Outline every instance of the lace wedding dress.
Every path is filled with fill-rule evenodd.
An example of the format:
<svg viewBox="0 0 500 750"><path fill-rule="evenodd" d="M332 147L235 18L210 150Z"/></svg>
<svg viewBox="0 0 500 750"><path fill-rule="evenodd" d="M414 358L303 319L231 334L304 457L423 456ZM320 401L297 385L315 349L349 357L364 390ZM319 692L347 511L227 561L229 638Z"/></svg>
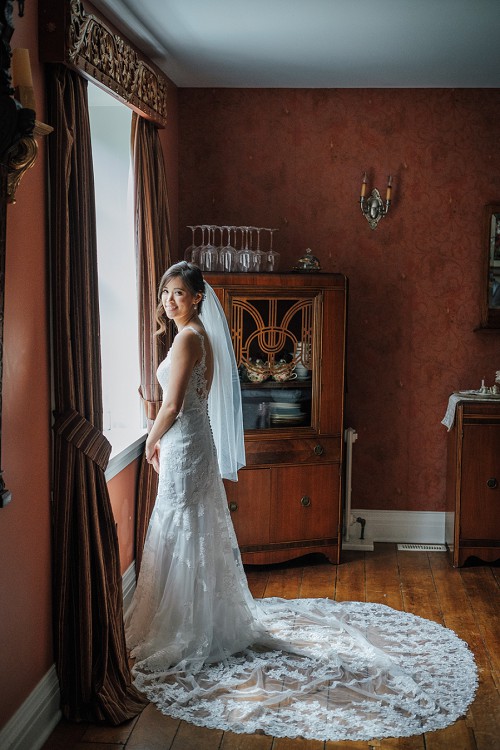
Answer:
<svg viewBox="0 0 500 750"><path fill-rule="evenodd" d="M164 713L202 726L247 733L261 732L280 737L301 737L324 740L363 740L393 736L407 736L445 727L464 714L474 695L478 678L473 657L466 644L449 630L433 622L381 605L357 602L339 603L325 599L294 600L272 599L254 600L249 592L227 505L208 417L204 354L191 376L181 413L161 440L160 474L157 500L150 523L136 592L126 615L127 641L135 661L133 672L135 685ZM164 390L169 379L170 353L158 369L158 378Z"/></svg>

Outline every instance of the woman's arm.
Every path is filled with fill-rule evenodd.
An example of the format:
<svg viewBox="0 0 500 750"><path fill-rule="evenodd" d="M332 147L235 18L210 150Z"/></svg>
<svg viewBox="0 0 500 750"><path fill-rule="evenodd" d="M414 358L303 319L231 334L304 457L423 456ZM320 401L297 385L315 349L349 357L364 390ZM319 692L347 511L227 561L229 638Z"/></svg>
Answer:
<svg viewBox="0 0 500 750"><path fill-rule="evenodd" d="M171 361L169 382L159 411L146 441L146 458L158 472L158 459L159 455L158 442L171 426L181 410L190 376L195 365L201 357L201 344L198 336L192 331L178 333L171 350Z"/></svg>

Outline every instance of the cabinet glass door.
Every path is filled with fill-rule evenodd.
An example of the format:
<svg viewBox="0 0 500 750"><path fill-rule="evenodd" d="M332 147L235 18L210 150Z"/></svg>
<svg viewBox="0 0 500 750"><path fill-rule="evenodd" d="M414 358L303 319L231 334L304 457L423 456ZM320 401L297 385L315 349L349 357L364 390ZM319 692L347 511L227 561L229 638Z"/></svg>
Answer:
<svg viewBox="0 0 500 750"><path fill-rule="evenodd" d="M230 325L242 392L243 417L245 430L269 430L312 427L314 417L317 368L316 364L318 348L314 332L320 330L318 318L321 313L321 294L314 296L300 296L296 293L291 295L267 297L256 294L230 296Z"/></svg>

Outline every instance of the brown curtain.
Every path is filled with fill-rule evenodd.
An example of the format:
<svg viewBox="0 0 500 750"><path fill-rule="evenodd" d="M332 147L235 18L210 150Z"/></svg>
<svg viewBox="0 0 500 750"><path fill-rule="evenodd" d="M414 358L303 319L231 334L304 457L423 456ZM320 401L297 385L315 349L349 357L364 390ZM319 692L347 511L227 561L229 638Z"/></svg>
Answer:
<svg viewBox="0 0 500 750"><path fill-rule="evenodd" d="M134 173L136 248L137 273L138 277L139 329L141 380L140 392L143 399L149 429L161 403L161 390L156 378L156 370L166 351L167 342L164 337L155 337L154 332L157 326L155 319L158 285L163 274L170 264L170 228L166 178L163 155L156 125L134 114L132 122L132 153ZM146 533L157 490L157 474L143 456L139 474L136 516L136 536L135 543L136 573L139 571Z"/></svg>
<svg viewBox="0 0 500 750"><path fill-rule="evenodd" d="M56 663L60 684L63 715L71 720L118 724L140 712L146 702L131 684L123 627L123 602L117 537L104 472L110 455L110 445L102 433L102 398L94 189L87 97L87 81L64 66L54 66L49 73L50 122L55 127L50 139L51 235L51 259L55 405L53 501L54 567L54 616Z"/></svg>

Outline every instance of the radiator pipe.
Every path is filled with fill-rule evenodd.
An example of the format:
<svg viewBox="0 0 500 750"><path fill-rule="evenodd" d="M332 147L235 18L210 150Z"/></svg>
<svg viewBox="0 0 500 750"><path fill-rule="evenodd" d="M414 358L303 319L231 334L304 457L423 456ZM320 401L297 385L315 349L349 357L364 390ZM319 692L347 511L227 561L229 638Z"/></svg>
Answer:
<svg viewBox="0 0 500 750"><path fill-rule="evenodd" d="M366 519L365 519L361 517L357 517L356 520L357 523L360 523L361 529L360 537L359 537L362 541L364 538L364 534L366 522Z"/></svg>

